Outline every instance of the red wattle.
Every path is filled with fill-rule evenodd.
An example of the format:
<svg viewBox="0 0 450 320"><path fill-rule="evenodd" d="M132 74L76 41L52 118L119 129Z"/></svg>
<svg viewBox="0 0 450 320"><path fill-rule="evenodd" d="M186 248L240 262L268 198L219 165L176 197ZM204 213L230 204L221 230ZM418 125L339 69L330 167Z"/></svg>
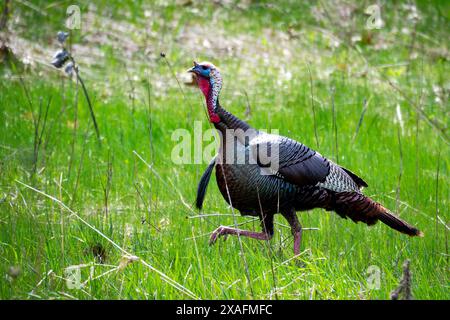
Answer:
<svg viewBox="0 0 450 320"><path fill-rule="evenodd" d="M199 87L206 98L208 97L211 87L209 80L200 76L197 76L197 82Z"/></svg>
<svg viewBox="0 0 450 320"><path fill-rule="evenodd" d="M208 111L209 113L210 121L213 123L219 123L221 121L219 116L216 113Z"/></svg>
<svg viewBox="0 0 450 320"><path fill-rule="evenodd" d="M217 123L221 121L219 116L214 112L214 107L211 102L209 98L210 97L211 85L208 79L198 76L197 78L197 82L200 89L204 95L205 96L208 110L208 114L211 122L213 123Z"/></svg>

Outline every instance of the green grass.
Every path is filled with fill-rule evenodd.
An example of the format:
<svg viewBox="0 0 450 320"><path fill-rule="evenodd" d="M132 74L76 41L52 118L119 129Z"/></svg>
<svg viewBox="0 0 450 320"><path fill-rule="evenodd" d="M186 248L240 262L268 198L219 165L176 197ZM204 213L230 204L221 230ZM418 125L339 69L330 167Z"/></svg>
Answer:
<svg viewBox="0 0 450 320"><path fill-rule="evenodd" d="M416 4L422 17L417 24L417 35L413 41L413 25L399 1L382 9L385 26L381 30L365 31L363 10L371 3L359 4L351 24L343 25L333 10L322 21L312 13L331 6L326 2L316 6L287 1L281 4L251 4L253 10L238 11L230 6L158 4L107 2L97 4L97 36L92 27L72 32L72 45L95 108L102 139L99 147L81 89L76 100L76 83L43 63L2 65L0 71L0 269L0 299L174 299L193 298L164 280L150 265L202 299L387 299L401 279L403 261L411 259L412 291L415 299L450 299L448 251L450 149L449 145L448 62L448 4L436 2L432 5ZM425 232L425 238L408 238L380 223L369 228L320 209L297 214L304 228L319 228L303 232L302 254L293 260L292 237L282 218L277 216L275 236L269 243L242 238L243 252L236 237L208 246L209 233L220 225L234 225L233 217L212 178L201 219L193 208L196 185L206 165L174 165L170 155L177 142L170 139L173 132L181 127L193 132L194 121L201 121L204 129L209 128L198 89L183 85L181 92L172 72L180 76L195 60L210 59L221 68L225 81L220 103L243 119L248 98L252 112L249 121L255 128L277 129L282 134L300 141L363 177L370 185L364 192ZM54 35L61 28L67 3L61 2L49 7L46 1L35 2L47 16L14 2L13 15L21 17L22 24L15 25L13 37L28 40L27 46L44 46L30 49L31 55L51 60L42 53L56 51ZM81 265L82 289L69 289L66 284L66 267ZM107 17L126 30L101 42L98 37L110 30L100 28ZM379 289L367 288L367 270L372 265L382 270ZM42 142L35 157L33 116L41 115ZM246 228L259 230L259 223L238 215L235 220ZM308 64L311 69L318 144L315 138ZM119 247L142 260L127 264ZM331 100L334 99L338 146L336 151ZM73 213L23 183L62 201ZM125 32L131 25L139 30L152 29L152 35ZM356 131L365 99L369 103L357 136ZM127 37L139 47L127 57ZM232 54L216 48L233 40ZM164 50L172 69L158 55ZM331 45L333 37L342 39L338 48ZM363 40L352 44L351 37L360 34ZM403 130L398 121L397 104L402 116ZM87 2L81 2L82 13L88 10ZM51 98L44 130L44 114ZM387 44L385 49L376 49L376 44Z"/></svg>

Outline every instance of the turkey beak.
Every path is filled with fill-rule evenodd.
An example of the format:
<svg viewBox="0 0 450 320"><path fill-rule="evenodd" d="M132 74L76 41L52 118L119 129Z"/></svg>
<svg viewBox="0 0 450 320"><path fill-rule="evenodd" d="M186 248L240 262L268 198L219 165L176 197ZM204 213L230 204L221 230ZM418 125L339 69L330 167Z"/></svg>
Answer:
<svg viewBox="0 0 450 320"><path fill-rule="evenodd" d="M187 72L191 73L198 74L197 67L200 65L197 62L193 61L194 65L193 67L187 70Z"/></svg>

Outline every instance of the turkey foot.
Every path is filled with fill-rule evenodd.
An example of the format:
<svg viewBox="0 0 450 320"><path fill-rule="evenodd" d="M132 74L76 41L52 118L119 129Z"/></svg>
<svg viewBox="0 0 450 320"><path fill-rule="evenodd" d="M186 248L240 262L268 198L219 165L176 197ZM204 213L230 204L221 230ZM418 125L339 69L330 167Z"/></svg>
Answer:
<svg viewBox="0 0 450 320"><path fill-rule="evenodd" d="M244 236L252 238L259 240L270 240L271 236L268 234L264 232L256 232L238 229L224 226L221 226L212 232L210 239L209 244L212 245L217 241L218 237L222 236L231 235L235 235Z"/></svg>

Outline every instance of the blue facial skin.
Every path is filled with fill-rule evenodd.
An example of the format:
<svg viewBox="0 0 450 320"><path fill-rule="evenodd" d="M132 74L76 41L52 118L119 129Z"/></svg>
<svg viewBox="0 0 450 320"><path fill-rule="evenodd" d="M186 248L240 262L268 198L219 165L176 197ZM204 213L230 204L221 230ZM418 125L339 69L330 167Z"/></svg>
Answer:
<svg viewBox="0 0 450 320"><path fill-rule="evenodd" d="M210 71L211 71L209 67L202 66L200 65L196 65L192 70L196 72L202 76L206 78L209 78L210 76ZM205 68L207 69L204 69Z"/></svg>

